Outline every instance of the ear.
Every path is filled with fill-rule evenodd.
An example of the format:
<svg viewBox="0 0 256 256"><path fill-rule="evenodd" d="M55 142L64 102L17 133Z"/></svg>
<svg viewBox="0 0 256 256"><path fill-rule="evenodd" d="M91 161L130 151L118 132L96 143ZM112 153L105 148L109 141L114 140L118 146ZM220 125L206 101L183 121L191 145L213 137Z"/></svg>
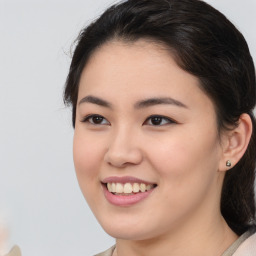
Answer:
<svg viewBox="0 0 256 256"><path fill-rule="evenodd" d="M224 136L222 138L223 155L219 165L219 171L226 171L233 167L237 164L244 154L248 146L252 133L252 122L250 116L247 114L242 114L239 119L238 126L231 130L225 132ZM231 166L228 166L228 160L231 164Z"/></svg>

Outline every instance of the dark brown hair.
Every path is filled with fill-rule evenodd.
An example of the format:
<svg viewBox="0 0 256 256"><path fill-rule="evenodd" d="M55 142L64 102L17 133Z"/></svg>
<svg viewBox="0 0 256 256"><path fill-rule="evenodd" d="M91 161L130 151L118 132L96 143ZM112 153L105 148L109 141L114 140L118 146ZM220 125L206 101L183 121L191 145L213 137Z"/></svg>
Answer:
<svg viewBox="0 0 256 256"><path fill-rule="evenodd" d="M230 227L239 235L247 230L249 226L255 224L255 203L254 192L256 149L256 125L253 113L256 97L255 68L247 44L243 36L225 16L205 2L197 0L129 0L118 4L114 5L107 10L94 22L83 30L79 35L66 82L64 100L66 104L71 104L73 109L73 126L75 126L77 100L80 76L90 56L103 44L112 40L121 40L132 42L141 39L148 39L166 45L175 58L178 65L184 70L198 77L201 87L214 103L216 110L219 133L228 127L235 127L242 113L246 113L250 115L253 125L253 133L247 151L237 165L227 172L224 181L221 202L221 212Z"/></svg>

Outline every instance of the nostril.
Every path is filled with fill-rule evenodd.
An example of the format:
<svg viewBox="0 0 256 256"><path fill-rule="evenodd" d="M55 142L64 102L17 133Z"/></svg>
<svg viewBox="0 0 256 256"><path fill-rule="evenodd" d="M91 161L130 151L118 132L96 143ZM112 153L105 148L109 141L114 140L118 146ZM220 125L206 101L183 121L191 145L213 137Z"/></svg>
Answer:
<svg viewBox="0 0 256 256"><path fill-rule="evenodd" d="M129 165L135 165L140 164L143 158L143 156L140 150L136 149L124 149L116 150L112 148L107 151L104 157L104 161L108 163L109 165L114 166L119 168L123 168Z"/></svg>

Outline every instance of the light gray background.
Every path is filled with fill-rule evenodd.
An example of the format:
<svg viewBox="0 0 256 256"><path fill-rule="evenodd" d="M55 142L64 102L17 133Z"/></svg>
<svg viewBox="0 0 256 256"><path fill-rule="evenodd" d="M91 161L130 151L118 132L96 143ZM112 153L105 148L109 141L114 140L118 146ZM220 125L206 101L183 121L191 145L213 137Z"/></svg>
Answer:
<svg viewBox="0 0 256 256"><path fill-rule="evenodd" d="M15 243L19 244L22 249L24 256L54 256L58 255L67 256L73 255L82 256L88 256L105 249L113 244L114 240L105 234L94 218L84 200L77 183L73 167L72 156L72 140L73 132L71 124L71 111L65 108L62 102L62 92L70 61L70 46L82 27L89 22L114 1L110 0L13 0L0 0L0 216L5 219L10 231L9 247ZM238 26L247 40L255 61L256 59L256 35L255 31L256 19L256 0L209 0L208 2L220 10Z"/></svg>

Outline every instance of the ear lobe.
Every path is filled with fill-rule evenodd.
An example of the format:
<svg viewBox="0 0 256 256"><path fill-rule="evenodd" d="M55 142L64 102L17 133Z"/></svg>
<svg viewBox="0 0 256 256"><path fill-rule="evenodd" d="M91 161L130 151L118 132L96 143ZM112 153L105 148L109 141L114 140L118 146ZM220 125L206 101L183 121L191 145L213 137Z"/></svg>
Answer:
<svg viewBox="0 0 256 256"><path fill-rule="evenodd" d="M242 114L239 119L238 126L231 130L232 131L227 131L226 135L225 136L225 145L223 148L223 156L221 161L220 162L219 170L222 171L226 171L233 167L237 164L244 154L248 146L251 137L252 131L252 122L250 116L247 114ZM231 163L231 167L230 165L229 163Z"/></svg>

